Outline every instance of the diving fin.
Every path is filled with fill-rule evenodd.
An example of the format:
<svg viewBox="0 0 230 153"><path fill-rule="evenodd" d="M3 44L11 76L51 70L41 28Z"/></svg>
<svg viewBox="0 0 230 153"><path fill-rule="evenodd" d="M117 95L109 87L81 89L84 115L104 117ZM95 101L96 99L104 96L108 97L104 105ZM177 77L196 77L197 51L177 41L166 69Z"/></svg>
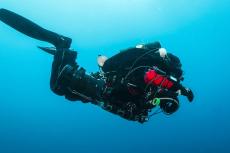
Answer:
<svg viewBox="0 0 230 153"><path fill-rule="evenodd" d="M52 55L55 55L57 51L58 50L54 47L42 47L38 46L39 49L43 50L43 51Z"/></svg>
<svg viewBox="0 0 230 153"><path fill-rule="evenodd" d="M6 24L18 31L32 38L43 41L53 44L56 48L70 48L72 40L72 39L58 34L49 30L45 29L37 24L26 18L20 15L6 9L1 8L0 11L0 21L1 21Z"/></svg>

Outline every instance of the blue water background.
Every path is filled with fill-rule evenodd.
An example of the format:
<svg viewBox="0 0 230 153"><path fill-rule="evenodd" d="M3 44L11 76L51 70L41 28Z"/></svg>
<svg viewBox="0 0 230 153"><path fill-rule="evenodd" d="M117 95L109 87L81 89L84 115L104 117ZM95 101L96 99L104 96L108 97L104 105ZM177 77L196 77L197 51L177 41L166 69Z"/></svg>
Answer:
<svg viewBox="0 0 230 153"><path fill-rule="evenodd" d="M185 73L184 85L194 89L195 97L194 103L189 103L185 97L180 98L181 106L178 112L169 117L162 115L155 116L147 123L143 125L135 122L130 122L104 111L97 107L90 104L84 104L80 102L72 103L52 93L49 88L49 80L52 57L36 48L37 45L50 46L49 44L32 39L19 33L0 22L0 136L0 153L99 153L214 153L229 153L230 137L230 115L229 111L230 103L229 81L230 75L229 67L230 19L230 0L224 0L157 0L71 0L59 1L55 0L37 1L25 0L15 1L1 0L0 7L14 11L30 19L46 28L73 38L73 48L79 52L78 63L84 67L90 72L98 71L96 60L97 54L104 54L109 57L115 54L120 50L141 43L145 43L159 40L166 49L180 57Z"/></svg>

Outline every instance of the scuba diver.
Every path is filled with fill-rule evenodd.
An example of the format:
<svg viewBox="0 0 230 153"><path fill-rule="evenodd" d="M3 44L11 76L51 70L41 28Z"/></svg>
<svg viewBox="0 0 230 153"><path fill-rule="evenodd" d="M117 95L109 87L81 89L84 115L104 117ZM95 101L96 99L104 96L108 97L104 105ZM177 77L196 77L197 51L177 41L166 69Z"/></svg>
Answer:
<svg viewBox="0 0 230 153"><path fill-rule="evenodd" d="M77 56L77 52L70 49L72 39L58 34L43 28L29 20L15 13L5 9L0 9L0 20L11 27L28 36L46 42L51 43L55 47L38 47L48 53L54 55L54 59L52 65L50 84L51 90L56 94L62 96L71 101L81 101L84 103L91 103L101 107L105 110L120 116L128 120L135 121L142 123L147 122L150 117L161 112L170 115L177 111L179 107L179 102L178 97L181 95L186 96L191 103L194 98L192 90L182 85L183 75L182 65L178 57L170 53L167 53L166 49L162 48L160 43L156 42L138 45L121 51L110 58L100 55L98 57L99 72L88 74L84 68L79 66L76 60ZM158 108L156 112L151 112L154 108Z"/></svg>

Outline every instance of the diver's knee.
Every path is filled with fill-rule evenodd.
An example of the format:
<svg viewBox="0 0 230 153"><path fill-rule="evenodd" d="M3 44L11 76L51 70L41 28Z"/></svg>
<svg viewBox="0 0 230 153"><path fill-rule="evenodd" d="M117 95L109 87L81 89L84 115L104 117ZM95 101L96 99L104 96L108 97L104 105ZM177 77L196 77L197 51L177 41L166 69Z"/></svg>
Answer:
<svg viewBox="0 0 230 153"><path fill-rule="evenodd" d="M64 95L64 91L60 88L54 85L55 84L50 84L50 87L51 91L57 95L62 96Z"/></svg>

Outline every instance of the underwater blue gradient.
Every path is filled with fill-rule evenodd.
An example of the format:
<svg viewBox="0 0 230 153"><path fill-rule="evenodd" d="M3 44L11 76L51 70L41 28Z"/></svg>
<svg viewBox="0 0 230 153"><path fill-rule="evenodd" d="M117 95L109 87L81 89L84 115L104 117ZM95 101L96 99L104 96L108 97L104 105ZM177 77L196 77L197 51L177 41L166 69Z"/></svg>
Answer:
<svg viewBox="0 0 230 153"><path fill-rule="evenodd" d="M127 121L90 104L84 104L80 102L72 103L52 93L49 88L49 80L52 57L36 48L37 45L44 46L49 46L49 44L35 40L23 35L0 22L0 75L0 153L109 153L217 153L229 153L230 137L230 95L229 84L230 72L229 68L230 44L230 0L194 0L190 1L182 0L72 0L59 1L55 0L38 1L23 0L1 0L0 7L14 11L30 19L46 28L67 36L73 39L72 47L79 52L78 63L84 67L90 72L98 71L96 60L97 54L104 54L110 57L120 50L137 44L159 40L166 49L180 57L185 71L185 79L184 84L194 90L195 96L194 103L189 103L185 97L180 98L181 106L178 112L168 117L162 114L153 117L148 123L142 124Z"/></svg>

